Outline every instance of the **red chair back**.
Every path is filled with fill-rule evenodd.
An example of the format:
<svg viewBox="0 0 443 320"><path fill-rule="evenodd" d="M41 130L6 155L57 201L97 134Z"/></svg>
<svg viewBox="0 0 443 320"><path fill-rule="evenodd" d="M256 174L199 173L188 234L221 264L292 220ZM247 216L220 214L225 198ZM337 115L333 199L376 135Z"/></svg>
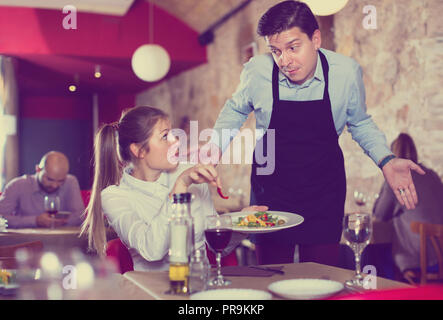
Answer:
<svg viewBox="0 0 443 320"><path fill-rule="evenodd" d="M91 193L91 191L89 190L81 190L81 196L85 206L86 208L88 204L90 199Z"/></svg>
<svg viewBox="0 0 443 320"><path fill-rule="evenodd" d="M226 256L221 258L221 266L236 266L238 265L238 261L235 250L230 253L230 254ZM209 248L207 244L206 243L206 247L207 255L208 259L211 265L216 265L216 256Z"/></svg>
<svg viewBox="0 0 443 320"><path fill-rule="evenodd" d="M119 238L111 240L107 243L106 255L108 259L114 263L117 267L119 272L123 274L128 271L134 271L133 261L128 249L121 241Z"/></svg>
<svg viewBox="0 0 443 320"><path fill-rule="evenodd" d="M134 271L133 261L128 249L121 241L118 237L117 239L110 240L107 244L106 255L108 259L114 263L117 267L118 271L122 274L128 271ZM221 266L237 266L238 262L235 251L232 251L228 256L222 257L221 262ZM216 265L216 260L215 255L207 246L207 253L208 259L211 265Z"/></svg>

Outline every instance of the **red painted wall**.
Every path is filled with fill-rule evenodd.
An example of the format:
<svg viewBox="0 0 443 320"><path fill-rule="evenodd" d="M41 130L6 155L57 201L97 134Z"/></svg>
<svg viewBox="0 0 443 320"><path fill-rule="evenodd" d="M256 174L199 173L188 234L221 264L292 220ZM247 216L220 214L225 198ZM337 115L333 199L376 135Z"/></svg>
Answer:
<svg viewBox="0 0 443 320"><path fill-rule="evenodd" d="M108 94L106 95L99 95L98 98L100 110L99 113L99 126L105 123L111 123L119 120L122 112L125 109L130 108L135 106L135 95L131 94L127 94L113 95Z"/></svg>
<svg viewBox="0 0 443 320"><path fill-rule="evenodd" d="M130 58L137 47L143 44L149 43L149 4L144 1L137 1L124 17L77 12L77 29L65 30L63 26L63 20L66 16L62 11L16 7L0 7L0 53L12 55L41 54L51 54L84 57L101 57ZM206 61L206 48L198 45L197 39L198 33L182 22L162 9L154 7L154 42L165 47L170 54L172 60L185 61Z"/></svg>
<svg viewBox="0 0 443 320"><path fill-rule="evenodd" d="M26 118L53 119L89 120L92 120L92 96L79 96L72 94L74 95L58 96L36 96L20 95L20 118Z"/></svg>

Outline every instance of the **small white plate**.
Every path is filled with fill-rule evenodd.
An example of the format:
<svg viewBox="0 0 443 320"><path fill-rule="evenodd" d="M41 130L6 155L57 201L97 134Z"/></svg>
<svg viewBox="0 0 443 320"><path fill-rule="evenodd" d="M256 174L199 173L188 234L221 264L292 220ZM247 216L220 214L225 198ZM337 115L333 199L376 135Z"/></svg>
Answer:
<svg viewBox="0 0 443 320"><path fill-rule="evenodd" d="M249 289L236 289L217 289L199 292L191 295L190 298L192 300L270 300L272 297L272 295L265 291Z"/></svg>
<svg viewBox="0 0 443 320"><path fill-rule="evenodd" d="M303 300L316 299L320 299L328 297L343 290L344 287L342 283L336 281L320 279L292 279L286 280L279 281L272 283L268 286L268 290L275 294L284 298L293 299Z"/></svg>
<svg viewBox="0 0 443 320"><path fill-rule="evenodd" d="M300 224L304 221L303 217L297 214L289 212L277 211L272 211L266 210L269 214L285 221L285 223L281 225L277 225L272 227L257 227L237 226L236 224L239 218L248 216L248 215L257 213L257 211L243 211L227 213L223 214L231 216L232 221L233 225L232 230L235 231L245 233L265 233L277 231L285 229L296 226Z"/></svg>

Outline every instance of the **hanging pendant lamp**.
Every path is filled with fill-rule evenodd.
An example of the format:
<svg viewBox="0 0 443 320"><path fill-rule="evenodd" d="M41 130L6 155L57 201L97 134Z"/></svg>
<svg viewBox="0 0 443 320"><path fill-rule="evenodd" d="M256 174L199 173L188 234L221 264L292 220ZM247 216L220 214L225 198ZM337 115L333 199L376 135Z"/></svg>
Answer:
<svg viewBox="0 0 443 320"><path fill-rule="evenodd" d="M150 0L149 13L149 44L144 44L136 49L132 57L131 63L133 71L137 77L144 81L153 82L160 80L168 73L171 63L170 57L167 51L162 47L153 43L153 2Z"/></svg>
<svg viewBox="0 0 443 320"><path fill-rule="evenodd" d="M325 16L332 15L344 8L348 1L349 0L301 0L301 1L306 3L310 8L314 15L321 16Z"/></svg>

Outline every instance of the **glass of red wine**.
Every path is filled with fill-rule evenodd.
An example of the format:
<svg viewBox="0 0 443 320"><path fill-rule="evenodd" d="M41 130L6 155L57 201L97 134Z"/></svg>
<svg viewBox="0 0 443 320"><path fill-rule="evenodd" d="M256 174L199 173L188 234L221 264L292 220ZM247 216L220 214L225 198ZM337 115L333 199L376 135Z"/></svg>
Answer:
<svg viewBox="0 0 443 320"><path fill-rule="evenodd" d="M58 196L54 195L46 195L44 198L44 206L45 212L46 212L53 218L55 218L55 216L58 212L60 207L60 200ZM54 228L54 224L52 222L51 227L52 228Z"/></svg>
<svg viewBox="0 0 443 320"><path fill-rule="evenodd" d="M216 253L217 269L217 276L213 279L209 280L209 286L225 286L231 284L230 280L224 278L221 273L221 256L223 251L228 245L231 239L232 233L232 221L230 216L224 215L215 215L206 217L205 222L205 233L206 241L212 251Z"/></svg>
<svg viewBox="0 0 443 320"><path fill-rule="evenodd" d="M353 286L362 287L363 285L363 277L361 273L361 256L363 251L370 242L372 231L372 226L371 215L368 213L362 213L358 212L358 213L345 214L343 221L343 236L347 245L353 250L355 257L355 262L356 272L354 278L345 282L345 285L349 287L355 287Z"/></svg>

